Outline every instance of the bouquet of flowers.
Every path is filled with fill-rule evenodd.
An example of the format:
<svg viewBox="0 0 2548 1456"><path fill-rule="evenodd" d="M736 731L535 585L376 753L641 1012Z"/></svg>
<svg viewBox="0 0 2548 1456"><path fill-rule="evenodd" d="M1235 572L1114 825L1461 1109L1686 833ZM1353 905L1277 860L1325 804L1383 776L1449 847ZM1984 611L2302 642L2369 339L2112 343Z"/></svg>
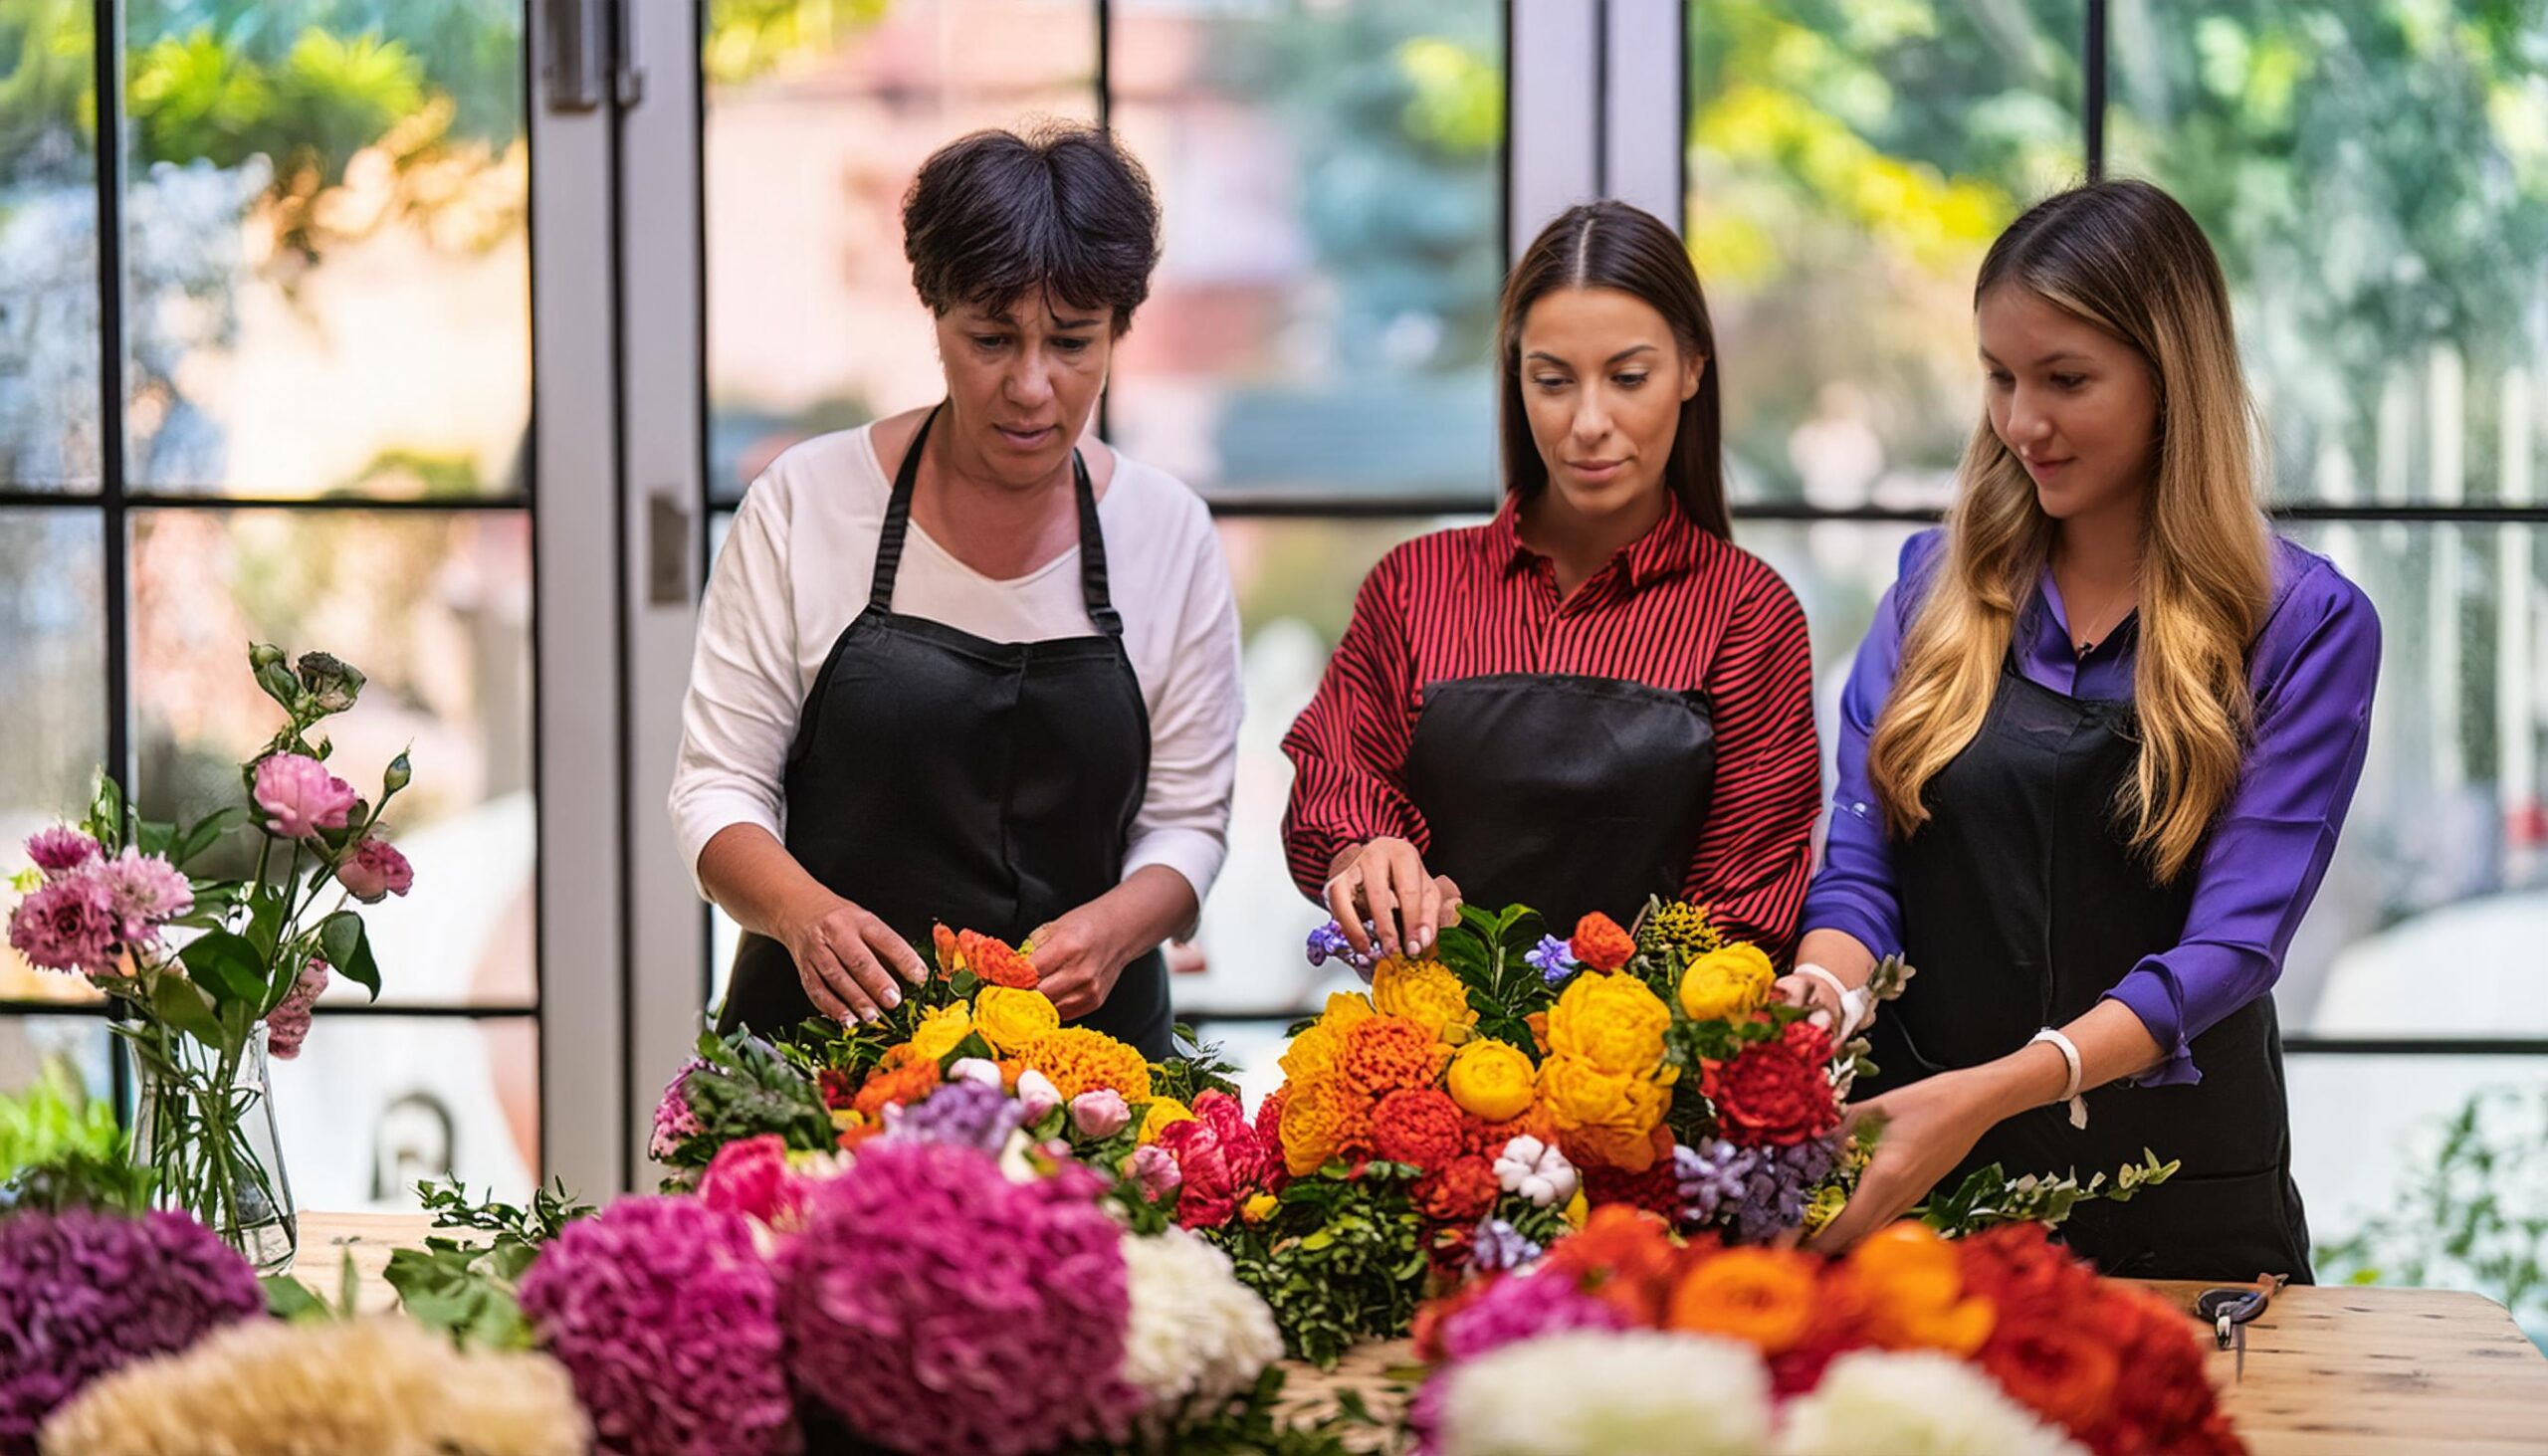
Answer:
<svg viewBox="0 0 2548 1456"><path fill-rule="evenodd" d="M2163 1299L2133 1285L2104 1280L2049 1242L2040 1223L2009 1223L1956 1242L1908 1219L1869 1238L1843 1258L1728 1244L1711 1232L1683 1241L1653 1214L1615 1206L1594 1212L1585 1230L1522 1270L1484 1275L1419 1312L1416 1342L1429 1371L1410 1416L1420 1451L1595 1452L1655 1449L1639 1433L1676 1432L1671 1449L1791 1452L2233 1452L2243 1449L2217 1402L2192 1326Z"/></svg>
<svg viewBox="0 0 2548 1456"><path fill-rule="evenodd" d="M9 943L38 968L83 976L116 1004L115 1031L141 1074L133 1155L154 1173L160 1204L192 1212L265 1271L289 1266L297 1240L292 1204L276 1147L264 1058L296 1056L331 972L379 992L379 973L355 903L408 893L413 871L387 838L381 815L411 778L404 752L386 765L377 800L368 801L326 766L331 744L314 733L324 721L355 706L363 674L324 653L308 653L289 667L279 647L254 645L248 662L259 686L285 711L286 723L241 768L242 802L184 825L143 820L129 809L119 784L103 775L85 821L39 831L26 844L32 867L17 884L25 897L9 917ZM188 870L242 825L256 834L255 867L245 879L192 877Z"/></svg>

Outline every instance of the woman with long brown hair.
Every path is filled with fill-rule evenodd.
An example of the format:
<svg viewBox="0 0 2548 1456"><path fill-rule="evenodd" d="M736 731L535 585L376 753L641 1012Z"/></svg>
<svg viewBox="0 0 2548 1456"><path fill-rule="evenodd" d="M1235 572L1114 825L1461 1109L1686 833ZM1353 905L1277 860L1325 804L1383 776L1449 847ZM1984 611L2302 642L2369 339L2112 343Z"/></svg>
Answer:
<svg viewBox="0 0 2548 1456"><path fill-rule="evenodd" d="M1500 405L1505 504L1489 524L1430 533L1395 548L1369 575L1319 691L1283 741L1298 771L1284 826L1290 867L1301 889L1330 908L1358 951L1422 951L1466 899L1532 905L1562 933L1592 910L1627 922L1650 895L1705 901L1722 930L1785 956L1806 881L1819 776L1805 618L1784 581L1728 538L1713 328L1685 248L1665 224L1620 202L1573 207L1541 232L1507 279L1500 313Z"/></svg>
<svg viewBox="0 0 2548 1456"><path fill-rule="evenodd" d="M1846 1024L1879 952L1902 951L1918 975L1872 1030L1880 1073L1858 1114L1885 1120L1873 1164L1824 1242L1843 1246L1981 1164L2090 1174L2155 1152L2182 1161L2176 1178L2125 1203L2081 1206L2063 1232L2109 1275L2247 1280L2264 1271L2308 1279L2308 1232L2290 1166L2288 1122L2271 984L2328 862L2364 759L2380 633L2372 605L2332 564L2269 532L2255 496L2259 435L2240 371L2225 281L2208 241L2180 204L2146 182L2109 180L2056 195L2023 214L1986 255L1975 294L1986 408L1964 454L1959 499L1944 528L1915 537L1856 662L1842 704L1835 813L1787 996Z"/></svg>

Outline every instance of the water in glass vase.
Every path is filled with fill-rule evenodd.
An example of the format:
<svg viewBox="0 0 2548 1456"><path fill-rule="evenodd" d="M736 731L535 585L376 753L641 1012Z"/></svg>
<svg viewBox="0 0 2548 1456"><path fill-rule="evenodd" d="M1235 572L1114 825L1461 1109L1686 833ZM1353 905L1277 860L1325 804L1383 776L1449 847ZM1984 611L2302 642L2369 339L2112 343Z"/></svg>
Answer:
<svg viewBox="0 0 2548 1456"><path fill-rule="evenodd" d="M288 1273L297 1251L297 1216L280 1150L268 1072L268 1031L260 1022L241 1046L230 1051L181 1036L154 1042L128 1038L138 1072L131 1157L154 1173L153 1206L186 1212L213 1230L263 1274Z"/></svg>

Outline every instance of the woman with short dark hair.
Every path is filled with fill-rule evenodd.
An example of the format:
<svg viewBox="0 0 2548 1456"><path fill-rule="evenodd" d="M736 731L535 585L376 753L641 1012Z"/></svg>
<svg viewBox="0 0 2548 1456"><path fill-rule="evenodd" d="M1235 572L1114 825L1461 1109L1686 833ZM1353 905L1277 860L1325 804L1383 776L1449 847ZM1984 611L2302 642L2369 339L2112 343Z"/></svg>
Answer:
<svg viewBox="0 0 2548 1456"><path fill-rule="evenodd" d="M1371 571L1319 691L1283 742L1299 771L1283 829L1295 882L1330 909L1357 950L1421 953L1467 899L1533 906L1563 932L1592 911L1628 923L1649 896L1705 903L1722 933L1786 955L1806 882L1819 783L1805 620L1785 582L1728 538L1713 328L1686 251L1667 225L1622 202L1570 208L1541 233L1507 279L1499 328L1504 507L1489 524L1431 533L1396 548Z"/></svg>
<svg viewBox="0 0 2548 1456"><path fill-rule="evenodd" d="M872 1020L923 972L913 945L938 921L1032 943L1042 986L1065 1016L1164 1056L1171 1035L1162 940L1189 929L1224 857L1239 712L1237 624L1226 568L1204 504L1176 480L1112 452L1089 434L1114 347L1146 297L1159 253L1157 203L1141 166L1103 129L1055 125L1028 133L981 131L946 146L925 163L904 200L905 247L918 293L934 313L947 394L940 404L799 444L775 460L746 495L707 591L671 809L701 889L747 931L719 1024L776 1033L813 1014Z"/></svg>

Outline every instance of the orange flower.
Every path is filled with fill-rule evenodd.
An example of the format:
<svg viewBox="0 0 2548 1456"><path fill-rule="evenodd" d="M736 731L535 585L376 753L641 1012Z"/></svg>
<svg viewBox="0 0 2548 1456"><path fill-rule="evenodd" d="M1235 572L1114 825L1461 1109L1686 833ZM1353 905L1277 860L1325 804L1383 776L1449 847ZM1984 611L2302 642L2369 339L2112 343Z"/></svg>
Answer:
<svg viewBox="0 0 2548 1456"><path fill-rule="evenodd" d="M1576 929L1570 946L1574 958L1587 967L1602 971L1615 971L1625 966L1635 951L1634 939L1606 914L1594 912L1582 917Z"/></svg>
<svg viewBox="0 0 2548 1456"><path fill-rule="evenodd" d="M1569 1157L1580 1163L1602 1163L1639 1173L1652 1165L1655 1155L1651 1135L1668 1105L1669 1091L1654 1081L1606 1073L1584 1058L1557 1053L1541 1065L1538 1104Z"/></svg>
<svg viewBox="0 0 2548 1456"><path fill-rule="evenodd" d="M2086 1432L2104 1419L2121 1376L2121 1364L2109 1333L2064 1320L2046 1320L1999 1330L1980 1350L1975 1361L2005 1388L2013 1399L2072 1432Z"/></svg>
<svg viewBox="0 0 2548 1456"><path fill-rule="evenodd" d="M1937 1349L1967 1358L1990 1338L1996 1315L1990 1301L1965 1295L1958 1254L1948 1242L1919 1223L1905 1220L1872 1234L1847 1256L1846 1272L1865 1290L1868 1304L1867 1339L1888 1350Z"/></svg>
<svg viewBox="0 0 2548 1456"><path fill-rule="evenodd" d="M1029 958L997 938L966 930L956 936L964 965L983 980L1005 987L1024 989L1036 987L1040 977Z"/></svg>
<svg viewBox="0 0 2548 1456"><path fill-rule="evenodd" d="M1533 1036L1535 1049L1540 1056L1546 1057L1551 1049L1549 1030L1549 1013L1545 1010L1530 1013L1523 1018Z"/></svg>
<svg viewBox="0 0 2548 1456"><path fill-rule="evenodd" d="M1672 1292L1667 1322L1670 1328L1696 1333L1721 1335L1754 1345L1766 1355L1776 1355L1794 1347L1809 1328L1816 1284L1812 1257L1792 1252L1757 1248L1739 1248L1720 1251L1689 1268Z"/></svg>
<svg viewBox="0 0 2548 1456"><path fill-rule="evenodd" d="M1343 1079L1360 1092L1374 1098L1393 1090L1434 1086L1440 1079L1450 1053L1423 1024L1403 1017L1377 1015L1360 1022L1347 1034L1337 1068Z"/></svg>
<svg viewBox="0 0 2548 1456"><path fill-rule="evenodd" d="M1356 1144L1369 1142L1371 1101L1340 1079L1287 1084L1279 1118L1280 1137L1286 1168L1295 1177L1308 1177L1329 1161L1350 1151Z"/></svg>
<svg viewBox="0 0 2548 1456"><path fill-rule="evenodd" d="M956 933L941 922L933 925L932 935L938 978L949 979L963 966L961 947Z"/></svg>
<svg viewBox="0 0 2548 1456"><path fill-rule="evenodd" d="M853 1109L871 1122L880 1124L886 1106L905 1105L925 1098L940 1085L941 1077L938 1063L907 1042L888 1049L853 1101Z"/></svg>
<svg viewBox="0 0 2548 1456"><path fill-rule="evenodd" d="M1593 1207L1583 1228L1553 1245L1547 1259L1548 1270L1569 1275L1592 1294L1618 1309L1639 1327L1659 1325L1680 1259L1665 1222L1653 1214L1623 1203Z"/></svg>
<svg viewBox="0 0 2548 1456"><path fill-rule="evenodd" d="M1103 1033L1080 1027L1064 1027L1041 1036L1025 1048L1023 1056L1026 1065L1042 1072L1053 1083L1065 1102L1093 1089L1110 1088L1134 1104L1153 1100L1148 1063L1134 1047Z"/></svg>

